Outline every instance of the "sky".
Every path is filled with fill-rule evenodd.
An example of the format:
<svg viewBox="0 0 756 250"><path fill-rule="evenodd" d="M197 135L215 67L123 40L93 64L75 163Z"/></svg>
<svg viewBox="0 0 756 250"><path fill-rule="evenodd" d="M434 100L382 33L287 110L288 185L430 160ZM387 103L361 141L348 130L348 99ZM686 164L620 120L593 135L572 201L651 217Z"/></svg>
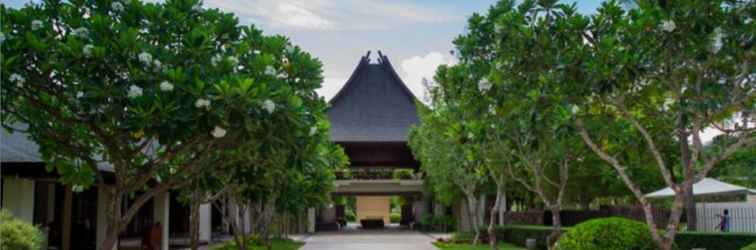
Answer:
<svg viewBox="0 0 756 250"><path fill-rule="evenodd" d="M448 52L453 49L452 40L457 36L465 32L467 19L475 13L483 13L498 0L204 0L203 6L207 8L216 8L235 13L242 24L253 24L259 27L267 34L277 34L289 37L291 42L320 59L323 64L324 82L318 93L328 99L334 96L345 83L358 63L359 59L369 51L382 51L389 59L408 87L418 98L425 99L426 92L422 84L422 78L431 79L440 64L453 64L457 60ZM582 14L593 14L600 5L601 0L559 0L563 3L575 4ZM0 0L4 4L11 7L20 7L29 2L38 0ZM708 141L719 133L708 128L703 134L703 140Z"/></svg>
<svg viewBox="0 0 756 250"><path fill-rule="evenodd" d="M292 42L320 59L324 65L324 86L317 92L330 99L344 84L356 66L360 58L370 50L374 53L379 50L387 56L404 81L415 95L422 98L426 95L422 83L423 78L432 78L437 66L443 64L451 64L456 61L449 53L453 48L452 41L455 37L464 32L467 20L473 13L486 11L497 0L475 0L469 1L449 0L273 0L205 0L205 6L234 12L243 23L252 23L259 26L268 34L280 34L289 37ZM582 13L593 13L600 3L600 0L582 0L575 2Z"/></svg>
<svg viewBox="0 0 756 250"><path fill-rule="evenodd" d="M204 7L216 8L235 13L243 24L254 24L259 27L267 34L279 34L289 37L292 43L302 48L321 60L324 72L324 84L317 92L329 100L342 87L356 66L360 58L370 50L374 55L379 49L387 56L404 81L415 95L422 98L426 95L422 83L423 78L431 79L438 65L445 64L453 64L456 60L448 53L453 49L452 40L465 31L467 18L476 12L484 12L497 0L234 0L204 0ZM575 3L580 11L587 14L595 12L601 0L563 0L564 3ZM29 2L38 0L0 0L9 7L20 7Z"/></svg>

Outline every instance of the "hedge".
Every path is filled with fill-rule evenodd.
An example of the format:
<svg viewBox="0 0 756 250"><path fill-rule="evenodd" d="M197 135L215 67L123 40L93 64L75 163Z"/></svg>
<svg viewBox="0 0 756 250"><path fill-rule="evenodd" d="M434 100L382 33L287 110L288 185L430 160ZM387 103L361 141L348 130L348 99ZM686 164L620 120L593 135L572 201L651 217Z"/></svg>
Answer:
<svg viewBox="0 0 756 250"><path fill-rule="evenodd" d="M527 239L532 238L536 239L536 245L537 249L548 249L547 242L548 237L552 232L554 227L548 226L518 225L513 225L511 226L504 226L497 229L497 240L502 240L521 246L525 246ZM562 233L566 232L566 228L562 228Z"/></svg>
<svg viewBox="0 0 756 250"><path fill-rule="evenodd" d="M754 243L752 244L747 246L741 249L742 250L756 250L756 243Z"/></svg>
<svg viewBox="0 0 756 250"><path fill-rule="evenodd" d="M681 250L687 250L695 248L703 248L709 250L737 250L745 247L752 243L756 244L756 234L736 233L714 233L692 232L684 232L676 234L675 245ZM546 242L548 235L552 232L552 227L548 226L524 225L509 225L496 227L497 241L503 241L524 247L528 238L532 238L536 239L537 249L547 249ZM482 239L487 240L486 227L482 231ZM562 229L564 234L571 227L566 227Z"/></svg>
<svg viewBox="0 0 756 250"><path fill-rule="evenodd" d="M678 234L675 239L675 243L678 247L678 249L684 250L696 248L703 248L709 250L731 250L743 248L753 243L756 243L756 234L738 233L714 233L692 232L684 232Z"/></svg>

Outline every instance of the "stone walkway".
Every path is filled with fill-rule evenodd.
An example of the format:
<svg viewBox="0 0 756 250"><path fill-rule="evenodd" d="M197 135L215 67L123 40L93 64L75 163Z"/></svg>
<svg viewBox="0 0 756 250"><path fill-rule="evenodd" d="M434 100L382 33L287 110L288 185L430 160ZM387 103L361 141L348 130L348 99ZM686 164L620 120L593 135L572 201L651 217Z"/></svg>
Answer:
<svg viewBox="0 0 756 250"><path fill-rule="evenodd" d="M306 243L302 250L334 250L338 249L363 250L382 250L386 249L397 250L437 250L431 243L435 240L432 236L415 231L403 230L361 230L353 231L332 232L321 232L310 236L303 239Z"/></svg>

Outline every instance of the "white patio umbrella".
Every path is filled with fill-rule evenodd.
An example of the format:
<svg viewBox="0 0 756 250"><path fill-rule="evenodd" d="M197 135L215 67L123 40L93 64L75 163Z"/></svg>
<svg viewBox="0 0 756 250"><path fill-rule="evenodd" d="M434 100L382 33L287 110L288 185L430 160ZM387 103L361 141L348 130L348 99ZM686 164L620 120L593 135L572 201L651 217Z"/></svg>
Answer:
<svg viewBox="0 0 756 250"><path fill-rule="evenodd" d="M693 196L703 196L726 195L755 194L756 194L756 190L751 189L727 183L711 178L705 178L700 181L695 183L693 186ZM669 187L644 195L648 198L661 198L674 197L674 191Z"/></svg>

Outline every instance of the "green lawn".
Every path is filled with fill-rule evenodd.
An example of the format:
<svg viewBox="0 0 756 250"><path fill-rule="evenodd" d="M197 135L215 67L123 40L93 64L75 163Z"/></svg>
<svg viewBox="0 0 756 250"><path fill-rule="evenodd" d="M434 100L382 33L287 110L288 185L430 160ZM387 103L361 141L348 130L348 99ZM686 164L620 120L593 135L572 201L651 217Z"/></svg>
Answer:
<svg viewBox="0 0 756 250"><path fill-rule="evenodd" d="M441 243L435 242L437 243L433 243L435 246L443 250L488 250L490 249L489 245L483 244L476 245L468 244ZM525 250L525 248L521 248L510 244L502 243L498 245L500 250Z"/></svg>
<svg viewBox="0 0 756 250"><path fill-rule="evenodd" d="M272 250L295 250L301 248L305 243L291 240L277 239L272 240ZM235 250L237 249L233 240L225 244L211 249L213 250ZM249 250L267 250L266 246L258 245L253 245Z"/></svg>

